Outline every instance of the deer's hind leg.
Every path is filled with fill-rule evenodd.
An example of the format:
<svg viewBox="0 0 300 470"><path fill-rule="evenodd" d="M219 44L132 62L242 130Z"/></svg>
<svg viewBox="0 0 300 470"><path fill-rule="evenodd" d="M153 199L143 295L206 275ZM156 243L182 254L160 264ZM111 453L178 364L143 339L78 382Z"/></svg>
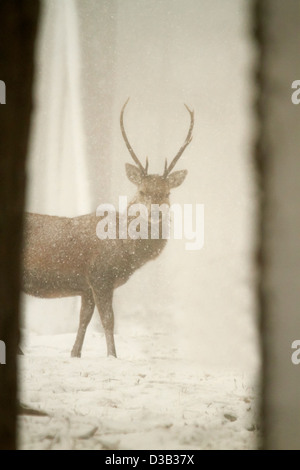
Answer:
<svg viewBox="0 0 300 470"><path fill-rule="evenodd" d="M92 317L94 311L95 303L93 295L91 288L81 296L81 305L79 326L76 339L71 353L71 357L81 357L81 351L86 331Z"/></svg>

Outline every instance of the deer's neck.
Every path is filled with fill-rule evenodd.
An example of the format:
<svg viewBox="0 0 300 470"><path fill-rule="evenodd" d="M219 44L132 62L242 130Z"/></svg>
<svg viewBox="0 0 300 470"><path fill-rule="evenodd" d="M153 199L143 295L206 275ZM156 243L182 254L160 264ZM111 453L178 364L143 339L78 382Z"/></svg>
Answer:
<svg viewBox="0 0 300 470"><path fill-rule="evenodd" d="M136 239L138 240L127 239L124 244L128 259L131 267L133 271L139 268L144 265L147 261L153 260L159 256L167 243L166 239L151 240L151 239L146 240L144 239Z"/></svg>
<svg viewBox="0 0 300 470"><path fill-rule="evenodd" d="M161 252L167 243L167 239L165 235L167 220L161 219L153 229L153 222L151 219L151 213L147 219L142 220L132 216L127 216L127 236L123 241L126 251L133 261L140 265L144 264L147 260L155 259ZM135 233L140 233L140 237L136 238L132 238ZM118 214L117 220L119 223L120 214ZM163 224L165 224L165 227L163 231ZM118 236L121 234L118 230Z"/></svg>

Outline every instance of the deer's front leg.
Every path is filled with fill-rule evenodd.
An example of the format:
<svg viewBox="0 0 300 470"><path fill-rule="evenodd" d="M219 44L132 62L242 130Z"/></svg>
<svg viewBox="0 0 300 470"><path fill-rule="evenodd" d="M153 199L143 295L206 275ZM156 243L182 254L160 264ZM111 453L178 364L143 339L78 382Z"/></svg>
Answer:
<svg viewBox="0 0 300 470"><path fill-rule="evenodd" d="M113 287L108 288L107 284L105 287L106 288L100 287L93 288L96 305L98 309L105 334L107 347L107 355L117 357L116 352L114 338L114 314L112 305L113 291Z"/></svg>
<svg viewBox="0 0 300 470"><path fill-rule="evenodd" d="M81 298L81 305L79 326L76 339L71 353L71 357L81 357L81 351L86 331L92 317L94 311L95 303L92 290L90 290L83 294Z"/></svg>

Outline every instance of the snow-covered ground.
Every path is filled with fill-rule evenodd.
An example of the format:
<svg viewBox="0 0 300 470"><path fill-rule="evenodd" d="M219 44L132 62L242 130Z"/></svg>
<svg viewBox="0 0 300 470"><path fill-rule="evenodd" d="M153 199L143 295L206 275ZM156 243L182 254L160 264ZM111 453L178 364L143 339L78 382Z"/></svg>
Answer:
<svg viewBox="0 0 300 470"><path fill-rule="evenodd" d="M75 334L48 335L24 334L25 356L20 358L21 401L27 405L47 412L49 417L20 416L20 449L148 449L253 449L257 447L259 438L255 379L254 375L212 366L202 366L200 357L192 359L185 358L167 333L149 334L144 330L131 334L115 335L119 359L105 357L105 341L102 333L90 328L87 334L81 359L70 358L70 351L75 338Z"/></svg>

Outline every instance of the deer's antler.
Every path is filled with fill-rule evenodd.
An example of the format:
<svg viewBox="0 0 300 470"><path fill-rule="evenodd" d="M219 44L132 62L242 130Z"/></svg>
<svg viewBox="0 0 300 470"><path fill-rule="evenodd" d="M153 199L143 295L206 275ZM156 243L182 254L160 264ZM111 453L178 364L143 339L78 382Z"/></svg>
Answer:
<svg viewBox="0 0 300 470"><path fill-rule="evenodd" d="M128 98L122 108L120 116L120 125L123 137L129 152L134 161L140 169L144 175L146 175L148 170L148 157L146 160L146 164L144 168L143 166L138 158L134 152L131 146L127 137L126 132L124 126L123 117L125 108L130 98Z"/></svg>
<svg viewBox="0 0 300 470"><path fill-rule="evenodd" d="M194 111L190 110L190 109L186 104L184 105L188 111L190 115L191 121L188 133L184 143L177 154L176 155L173 159L169 166L168 167L167 160L165 160L165 166L163 176L166 177L168 176L175 166L177 162L186 148L190 143L192 139L192 134L194 123Z"/></svg>

